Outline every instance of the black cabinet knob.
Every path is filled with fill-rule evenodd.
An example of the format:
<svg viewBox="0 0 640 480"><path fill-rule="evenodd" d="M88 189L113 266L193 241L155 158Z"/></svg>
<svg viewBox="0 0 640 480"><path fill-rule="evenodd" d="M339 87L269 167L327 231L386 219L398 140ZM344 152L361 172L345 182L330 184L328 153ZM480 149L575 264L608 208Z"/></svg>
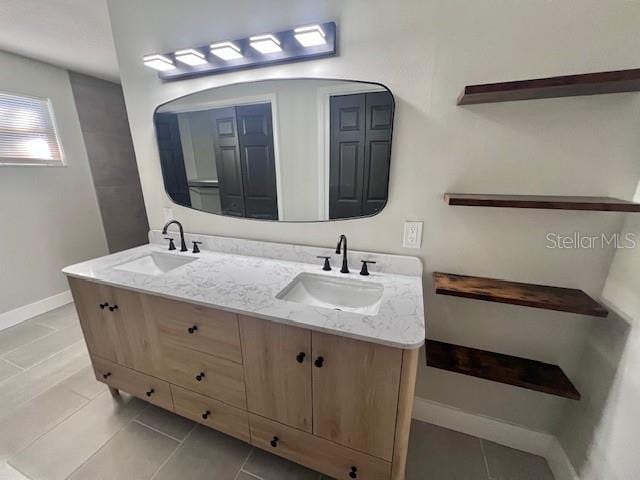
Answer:
<svg viewBox="0 0 640 480"><path fill-rule="evenodd" d="M351 470L349 474L349 477L355 479L357 478L357 469L354 465L353 467L352 465Z"/></svg>
<svg viewBox="0 0 640 480"><path fill-rule="evenodd" d="M202 414L202 418L206 420L209 416L212 413L208 410Z"/></svg>
<svg viewBox="0 0 640 480"><path fill-rule="evenodd" d="M105 308L109 306L110 305L106 302L104 303L99 304L99 308L104 310Z"/></svg>
<svg viewBox="0 0 640 480"><path fill-rule="evenodd" d="M106 379L110 377L111 376L111 372L106 372L108 373L103 374L103 378Z"/></svg>
<svg viewBox="0 0 640 480"><path fill-rule="evenodd" d="M296 357L297 362L299 363L303 363L306 356L307 355L303 352L300 352Z"/></svg>
<svg viewBox="0 0 640 480"><path fill-rule="evenodd" d="M118 309L118 305L113 305L108 307L111 312L112 312Z"/></svg>
<svg viewBox="0 0 640 480"><path fill-rule="evenodd" d="M275 448L278 445L279 439L277 436L274 436L272 440L270 442L271 446Z"/></svg>
<svg viewBox="0 0 640 480"><path fill-rule="evenodd" d="M205 373L203 372L201 372L195 376L195 378L199 383L205 377Z"/></svg>
<svg viewBox="0 0 640 480"><path fill-rule="evenodd" d="M324 358L321 356L320 356L315 360L314 365L318 368L322 368L324 363Z"/></svg>
<svg viewBox="0 0 640 480"><path fill-rule="evenodd" d="M146 392L146 396L149 397L151 397L155 392L156 391L152 388Z"/></svg>
<svg viewBox="0 0 640 480"><path fill-rule="evenodd" d="M189 334L194 334L198 329L197 325L192 325L194 326L190 327L187 329Z"/></svg>

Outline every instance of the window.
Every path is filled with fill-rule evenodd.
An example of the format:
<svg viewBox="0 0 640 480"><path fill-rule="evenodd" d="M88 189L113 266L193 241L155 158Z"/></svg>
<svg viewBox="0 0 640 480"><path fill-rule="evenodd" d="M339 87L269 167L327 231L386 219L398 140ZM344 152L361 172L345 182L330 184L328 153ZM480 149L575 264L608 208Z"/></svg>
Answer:
<svg viewBox="0 0 640 480"><path fill-rule="evenodd" d="M51 104L48 99L14 95L0 92L0 165L35 165L58 166L64 165L64 158L62 149L57 134Z"/></svg>

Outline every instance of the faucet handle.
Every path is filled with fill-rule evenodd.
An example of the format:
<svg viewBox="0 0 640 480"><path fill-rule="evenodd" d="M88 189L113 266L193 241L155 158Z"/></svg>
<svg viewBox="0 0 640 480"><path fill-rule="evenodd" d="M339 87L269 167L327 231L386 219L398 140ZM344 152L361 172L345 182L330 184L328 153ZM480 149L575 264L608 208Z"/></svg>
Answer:
<svg viewBox="0 0 640 480"><path fill-rule="evenodd" d="M369 273L367 265L370 264L376 264L376 261L366 260L361 260L362 264L362 269L361 267L360 275L367 276L369 275Z"/></svg>
<svg viewBox="0 0 640 480"><path fill-rule="evenodd" d="M171 251L176 249L173 238L169 237L165 237L165 240L169 240L169 248L167 248Z"/></svg>
<svg viewBox="0 0 640 480"><path fill-rule="evenodd" d="M324 262L323 271L329 271L331 270L330 261L331 256L317 256L317 258L326 260Z"/></svg>
<svg viewBox="0 0 640 480"><path fill-rule="evenodd" d="M192 253L197 254L195 253L200 253L200 250L198 246L199 245L203 243L200 241L192 241L193 246Z"/></svg>

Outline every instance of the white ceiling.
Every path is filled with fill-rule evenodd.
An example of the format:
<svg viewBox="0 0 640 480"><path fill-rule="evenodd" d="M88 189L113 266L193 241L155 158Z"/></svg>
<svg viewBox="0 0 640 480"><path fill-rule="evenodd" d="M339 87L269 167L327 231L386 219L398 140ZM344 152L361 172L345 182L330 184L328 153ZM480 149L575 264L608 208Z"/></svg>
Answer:
<svg viewBox="0 0 640 480"><path fill-rule="evenodd" d="M69 69L114 81L119 81L118 68L106 4L106 0L0 0L0 49L40 60Z"/></svg>

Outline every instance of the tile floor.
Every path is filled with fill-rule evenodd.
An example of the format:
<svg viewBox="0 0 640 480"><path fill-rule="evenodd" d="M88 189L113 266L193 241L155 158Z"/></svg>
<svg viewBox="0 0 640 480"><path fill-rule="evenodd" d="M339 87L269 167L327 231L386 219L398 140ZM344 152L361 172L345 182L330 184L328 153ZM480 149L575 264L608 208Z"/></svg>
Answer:
<svg viewBox="0 0 640 480"><path fill-rule="evenodd" d="M60 480L65 479L152 480L323 480L322 475L289 462L124 394L118 399L112 398L105 386L94 379L73 306L69 305L0 332L0 480ZM554 480L544 459L483 440L421 422L413 422L406 480Z"/></svg>

